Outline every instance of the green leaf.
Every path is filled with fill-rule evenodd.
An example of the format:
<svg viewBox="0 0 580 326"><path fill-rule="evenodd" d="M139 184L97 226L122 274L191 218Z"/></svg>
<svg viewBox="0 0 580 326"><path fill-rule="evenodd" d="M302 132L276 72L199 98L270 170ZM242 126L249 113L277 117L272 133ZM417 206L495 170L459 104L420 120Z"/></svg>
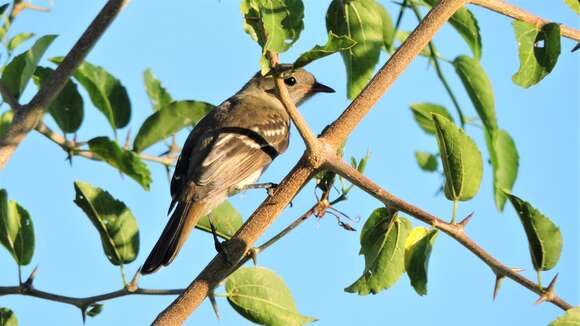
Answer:
<svg viewBox="0 0 580 326"><path fill-rule="evenodd" d="M129 122L131 115L131 104L126 90L119 80L101 67L92 64L85 61L78 67L73 76L83 87L87 91L94 106L105 115L113 129L126 127ZM54 63L58 64L63 61L61 57L49 59Z"/></svg>
<svg viewBox="0 0 580 326"><path fill-rule="evenodd" d="M360 295L376 294L382 290L390 287L396 283L405 270L404 257L405 259L405 242L412 226L408 220L390 212L385 208L380 208L375 210L367 220L361 233L361 245L360 254L365 255L365 268L362 276L350 286L345 288L345 292L356 293Z"/></svg>
<svg viewBox="0 0 580 326"><path fill-rule="evenodd" d="M0 307L0 326L18 326L18 322L15 314L10 309L2 307L1 309Z"/></svg>
<svg viewBox="0 0 580 326"><path fill-rule="evenodd" d="M282 279L275 272L263 267L243 267L228 277L226 283L226 293L228 301L235 310L247 319L257 324L273 326L282 326L303 325L317 320L316 318L304 316L299 313L290 291Z"/></svg>
<svg viewBox="0 0 580 326"><path fill-rule="evenodd" d="M300 68L314 61L340 51L348 50L357 43L346 35L338 36L331 32L329 32L328 39L325 45L321 46L317 45L310 50L306 52L299 56L297 60L293 63L294 68Z"/></svg>
<svg viewBox="0 0 580 326"><path fill-rule="evenodd" d="M16 202L8 199L6 190L0 188L0 243L8 250L15 260L18 265L28 265L32 258L35 246L35 240L32 220L28 212Z"/></svg>
<svg viewBox="0 0 580 326"><path fill-rule="evenodd" d="M96 137L88 141L90 151L94 153L100 158L123 173L127 175L139 183L145 190L149 190L150 185L152 181L150 172L148 168L138 155L131 151L123 149L115 142L106 137Z"/></svg>
<svg viewBox="0 0 580 326"><path fill-rule="evenodd" d="M497 122L495 110L495 104L492 86L490 81L485 72L477 60L475 60L467 56L457 56L453 62L456 72L459 76L479 116L488 132L493 132L497 127Z"/></svg>
<svg viewBox="0 0 580 326"><path fill-rule="evenodd" d="M576 14L580 15L580 2L577 0L564 0L564 1Z"/></svg>
<svg viewBox="0 0 580 326"><path fill-rule="evenodd" d="M576 326L580 325L580 306L577 306L577 307L569 309L565 312L565 314L559 317L548 325L549 326Z"/></svg>
<svg viewBox="0 0 580 326"><path fill-rule="evenodd" d="M11 124L13 117L13 111L9 110L0 115L0 138L4 134Z"/></svg>
<svg viewBox="0 0 580 326"><path fill-rule="evenodd" d="M208 216L211 216L211 221L215 228L217 235L225 239L230 239L243 224L243 220L241 215L235 207L228 201L224 201L209 214L201 218L195 228L211 233L211 228Z"/></svg>
<svg viewBox="0 0 580 326"><path fill-rule="evenodd" d="M528 240L530 252L534 268L538 271L546 271L552 269L558 262L561 252L563 242L561 233L559 229L549 218L533 207L530 203L519 198L512 194L506 193L518 215L522 223Z"/></svg>
<svg viewBox="0 0 580 326"><path fill-rule="evenodd" d="M511 191L516 180L519 166L519 156L514 142L510 135L504 129L499 129L492 134L486 133L486 140L493 169L493 179L494 197L496 206L499 211L503 211L506 199L504 190Z"/></svg>
<svg viewBox="0 0 580 326"><path fill-rule="evenodd" d="M441 115L448 119L448 120L453 121L452 117L446 108L442 106L437 104L424 102L418 103L412 103L410 106L414 117L419 126L428 134L435 134L436 130L433 122L432 115L434 113Z"/></svg>
<svg viewBox="0 0 580 326"><path fill-rule="evenodd" d="M94 317L101 313L103 308L103 304L92 304L86 313L86 315L90 317Z"/></svg>
<svg viewBox="0 0 580 326"><path fill-rule="evenodd" d="M483 171L483 167L482 156L475 143L470 137L465 134L463 129L461 129L441 115L433 114L433 119L437 132L437 140L446 178L445 191L446 197L450 200L458 200L465 201L471 199L478 193L481 182Z"/></svg>
<svg viewBox="0 0 580 326"><path fill-rule="evenodd" d="M111 196L109 192L81 181L75 181L74 185L76 194L74 201L76 205L80 207L89 218L99 233L105 254L111 263L115 265L120 265L129 263L135 260L138 254L139 248L139 232L137 222L131 211L123 202L118 200Z"/></svg>
<svg viewBox="0 0 580 326"><path fill-rule="evenodd" d="M143 74L145 86L146 91L150 100L154 111L158 111L166 106L173 101L171 95L167 91L162 85L160 81L155 77L150 69L146 69Z"/></svg>
<svg viewBox="0 0 580 326"><path fill-rule="evenodd" d="M198 101L176 101L162 108L147 118L139 130L134 141L133 148L135 151L140 152L146 148L162 140L179 131L183 128L189 126L194 126L200 120L210 111L215 107L209 103Z"/></svg>
<svg viewBox="0 0 580 326"><path fill-rule="evenodd" d="M27 84L31 78L41 58L47 49L57 36L55 35L46 35L39 38L31 48L25 52L13 58L11 62L3 69L1 80L10 93L17 99L19 99Z"/></svg>
<svg viewBox="0 0 580 326"><path fill-rule="evenodd" d="M24 32L25 33L20 33L11 38L8 42L6 46L7 49L9 54L10 54L20 45L34 36L34 33L30 33Z"/></svg>
<svg viewBox="0 0 580 326"><path fill-rule="evenodd" d="M381 50L385 44L384 29L382 13L379 8L381 5L374 0L355 0L349 1L337 0L333 0L330 5L327 12L326 19L327 30L334 33L339 36L347 36L356 42L356 45L349 49L341 52L342 57L346 68L347 78L347 95L350 100L356 97L368 82L372 76L375 67L378 61Z"/></svg>
<svg viewBox="0 0 580 326"><path fill-rule="evenodd" d="M482 46L478 23L474 15L467 8L463 7L456 11L454 15L448 21L451 25L461 36L465 41L473 53L475 59L479 60L481 56L481 50ZM440 0L425 0L425 2L431 6L436 5Z"/></svg>
<svg viewBox="0 0 580 326"><path fill-rule="evenodd" d="M419 295L427 295L427 285L429 258L436 238L438 234L438 230L434 229L429 230L429 229L422 227L417 227L412 230L405 243L405 268L409 277L412 286Z"/></svg>
<svg viewBox="0 0 580 326"><path fill-rule="evenodd" d="M383 27L383 40L385 48L387 51L391 50L395 39L395 31L393 23L391 18L388 12L382 4L376 2L377 9L381 15L382 20L383 24L382 29Z"/></svg>
<svg viewBox="0 0 580 326"><path fill-rule="evenodd" d="M436 156L430 153L422 151L415 151L415 157L418 164L421 169L428 172L433 172L437 170L438 165L438 161Z"/></svg>
<svg viewBox="0 0 580 326"><path fill-rule="evenodd" d="M512 24L518 45L518 49L520 64L519 70L512 76L512 81L523 88L527 88L538 83L554 69L561 51L560 38L560 25L555 23L550 23L543 25L541 29L537 29L534 25L519 21L514 21ZM539 45L543 42L543 46Z"/></svg>
<svg viewBox="0 0 580 326"><path fill-rule="evenodd" d="M49 106L49 112L61 130L65 133L75 133L80 127L84 117L84 105L83 100L75 84L69 79L63 89ZM46 82L50 76L54 71L53 69L42 67L37 67L34 77L35 83L39 86Z"/></svg>
<svg viewBox="0 0 580 326"><path fill-rule="evenodd" d="M244 30L263 48L263 52L270 50L278 52L285 52L295 43L304 27L303 19L304 17L304 8L302 0L242 0L240 8L241 12L244 17Z"/></svg>

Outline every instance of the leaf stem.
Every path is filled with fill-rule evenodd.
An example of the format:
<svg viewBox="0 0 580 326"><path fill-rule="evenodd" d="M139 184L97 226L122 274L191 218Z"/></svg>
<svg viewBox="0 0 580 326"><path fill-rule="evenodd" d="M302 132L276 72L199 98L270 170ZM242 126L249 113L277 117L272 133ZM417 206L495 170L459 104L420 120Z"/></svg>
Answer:
<svg viewBox="0 0 580 326"><path fill-rule="evenodd" d="M540 270L536 270L537 276L538 287L540 291L543 291L542 280L542 275Z"/></svg>
<svg viewBox="0 0 580 326"><path fill-rule="evenodd" d="M456 198L453 202L452 214L451 219L451 224L455 224L456 217L458 204L458 200Z"/></svg>
<svg viewBox="0 0 580 326"><path fill-rule="evenodd" d="M125 287L129 286L128 285L124 269L124 264L121 263L119 266L122 280L124 288Z"/></svg>

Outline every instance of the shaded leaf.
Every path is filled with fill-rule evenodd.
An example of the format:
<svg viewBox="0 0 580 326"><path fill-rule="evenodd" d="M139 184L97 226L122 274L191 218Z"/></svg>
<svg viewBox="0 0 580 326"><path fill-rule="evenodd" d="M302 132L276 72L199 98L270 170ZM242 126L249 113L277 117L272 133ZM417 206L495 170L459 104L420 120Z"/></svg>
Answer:
<svg viewBox="0 0 580 326"><path fill-rule="evenodd" d="M538 83L554 69L561 51L560 38L560 28L559 24L553 23L546 24L540 29L533 25L519 21L513 21L512 24L518 45L518 49L520 64L519 70L512 76L512 81L523 88L527 88Z"/></svg>
<svg viewBox="0 0 580 326"><path fill-rule="evenodd" d="M101 67L86 62L81 63L73 75L76 80L83 86L88 93L92 103L99 111L103 113L109 122L113 129L126 127L129 122L131 115L131 104L126 90L119 80ZM49 59L53 62L58 64L62 61L63 57L58 57Z"/></svg>
<svg viewBox="0 0 580 326"><path fill-rule="evenodd" d="M382 20L383 24L382 29L383 27L383 40L386 51L391 50L395 39L395 31L393 23L391 18L388 12L383 5L377 2L377 9L381 15Z"/></svg>
<svg viewBox="0 0 580 326"><path fill-rule="evenodd" d="M90 317L94 317L101 313L103 308L103 304L93 304L88 310L86 313L86 315Z"/></svg>
<svg viewBox="0 0 580 326"><path fill-rule="evenodd" d="M505 190L511 191L516 180L519 166L519 156L514 142L510 135L504 129L499 129L492 134L486 133L486 139L493 169L493 177L494 197L496 206L499 211L503 211L506 199Z"/></svg>
<svg viewBox="0 0 580 326"><path fill-rule="evenodd" d="M46 35L39 38L31 48L15 57L5 67L3 71L1 80L5 86L16 99L19 99L27 84L31 78L41 58L47 49L57 36L55 35Z"/></svg>
<svg viewBox="0 0 580 326"><path fill-rule="evenodd" d="M559 317L548 325L549 326L576 326L580 325L580 306L579 306L566 310L565 314Z"/></svg>
<svg viewBox="0 0 580 326"><path fill-rule="evenodd" d="M577 0L564 0L564 1L576 14L580 15L580 2Z"/></svg>
<svg viewBox="0 0 580 326"><path fill-rule="evenodd" d="M230 239L241 226L244 223L241 215L235 207L227 200L212 210L210 214L212 223L216 230L217 235L225 239ZM208 214L200 219L196 226L199 229L211 233L211 227L209 221Z"/></svg>
<svg viewBox="0 0 580 326"><path fill-rule="evenodd" d="M236 311L249 320L258 324L274 326L278 325L282 326L301 325L315 321L316 318L304 316L299 313L290 291L282 279L275 272L263 267L242 267L227 278L226 285L226 293L228 301Z"/></svg>
<svg viewBox="0 0 580 326"><path fill-rule="evenodd" d="M436 171L438 166L438 161L436 156L430 153L422 151L415 151L415 157L418 164L421 169L425 171L432 172Z"/></svg>
<svg viewBox="0 0 580 326"><path fill-rule="evenodd" d="M461 36L465 41L473 53L475 59L479 60L481 56L481 50L482 46L479 28L476 18L467 8L463 7L456 11L454 15L448 21L451 25ZM440 0L425 0L425 2L431 6L436 5Z"/></svg>
<svg viewBox="0 0 580 326"><path fill-rule="evenodd" d="M183 128L189 126L194 126L200 120L210 111L215 107L209 103L198 101L176 101L162 108L147 118L139 130L134 140L133 149L138 152L174 134Z"/></svg>
<svg viewBox="0 0 580 326"><path fill-rule="evenodd" d="M491 83L485 72L477 60L475 60L467 56L457 56L453 62L456 72L460 78L479 116L488 132L493 132L497 127L497 122L495 110L495 102Z"/></svg>
<svg viewBox="0 0 580 326"><path fill-rule="evenodd" d="M13 312L13 311L7 308L1 307L0 308L0 326L18 326L18 322L16 316Z"/></svg>
<svg viewBox="0 0 580 326"><path fill-rule="evenodd" d="M173 101L171 96L168 92L162 85L160 81L155 77L150 69L146 69L143 74L144 82L146 91L150 100L154 111L158 111L166 106Z"/></svg>
<svg viewBox="0 0 580 326"><path fill-rule="evenodd" d="M361 245L360 254L364 255L365 259L365 268L362 276L350 286L344 289L346 292L357 293L360 295L376 294L382 290L390 287L396 283L405 270L404 257L405 259L405 242L412 227L411 223L406 219L391 213L385 208L380 208L375 210L367 220L361 233Z"/></svg>
<svg viewBox="0 0 580 326"><path fill-rule="evenodd" d="M25 33L20 33L11 38L8 42L6 46L8 53L12 53L17 47L34 36L34 33L23 32Z"/></svg>
<svg viewBox="0 0 580 326"><path fill-rule="evenodd" d="M76 194L74 202L78 205L89 218L99 233L105 254L111 263L115 265L128 264L136 259L139 249L139 232L137 222L131 211L123 202L118 200L111 196L109 192L81 181L75 181L74 185Z"/></svg>
<svg viewBox="0 0 580 326"><path fill-rule="evenodd" d="M303 21L304 13L304 8L302 0L242 0L240 9L244 18L244 30L262 47L264 52L268 50L279 52L285 52L295 43L304 27Z"/></svg>
<svg viewBox="0 0 580 326"><path fill-rule="evenodd" d="M448 119L448 120L453 121L452 117L446 108L442 106L437 104L424 102L418 103L412 103L410 106L414 117L419 126L427 133L431 134L435 134L436 130L433 122L432 115L434 113L441 115Z"/></svg>
<svg viewBox="0 0 580 326"><path fill-rule="evenodd" d="M88 141L90 151L94 153L100 158L123 173L127 175L139 183L145 190L149 190L150 185L152 181L150 172L148 168L138 155L131 151L121 148L117 142L113 141L106 137L96 137Z"/></svg>
<svg viewBox="0 0 580 326"><path fill-rule="evenodd" d="M381 50L385 44L382 12L379 8L381 5L374 0L355 0L349 1L333 0L330 5L327 12L326 19L327 31L332 32L339 36L347 36L356 42L356 45L349 49L341 52L342 57L346 68L347 78L347 95L350 100L356 97L368 82L372 76L375 67L378 61Z"/></svg>
<svg viewBox="0 0 580 326"><path fill-rule="evenodd" d="M329 32L328 39L325 45L321 46L317 45L310 50L300 55L297 60L293 63L294 68L299 68L304 66L314 61L340 51L348 50L357 43L346 35L338 36L331 32Z"/></svg>
<svg viewBox="0 0 580 326"><path fill-rule="evenodd" d="M537 271L544 271L552 269L557 263L560 257L563 242L561 233L558 227L546 216L536 209L528 202L523 200L512 194L506 193L518 215L523 225L528 241L531 256L534 267Z"/></svg>
<svg viewBox="0 0 580 326"><path fill-rule="evenodd" d="M8 199L6 190L0 188L0 242L10 253L18 265L28 265L32 258L35 246L35 240L32 220L27 210L14 201Z"/></svg>
<svg viewBox="0 0 580 326"><path fill-rule="evenodd" d="M405 269L413 287L419 295L426 295L427 293L428 268L430 255L436 238L438 234L438 230L434 229L429 230L429 229L422 227L417 227L412 230L407 239L405 245Z"/></svg>
<svg viewBox="0 0 580 326"><path fill-rule="evenodd" d="M446 178L445 189L445 195L450 200L458 200L465 201L474 197L479 190L483 172L483 167L482 156L475 143L470 137L465 134L463 129L461 129L441 115L433 114L433 119L437 132L437 141L439 146L440 154Z"/></svg>
<svg viewBox="0 0 580 326"><path fill-rule="evenodd" d="M11 124L13 117L13 111L9 110L0 115L0 138L3 135Z"/></svg>
<svg viewBox="0 0 580 326"><path fill-rule="evenodd" d="M84 117L84 105L83 100L75 84L69 79L63 89L52 102L49 107L49 112L61 130L65 133L75 133L80 127ZM34 79L35 83L39 86L46 82L50 76L54 71L53 69L42 67L38 67L35 72Z"/></svg>

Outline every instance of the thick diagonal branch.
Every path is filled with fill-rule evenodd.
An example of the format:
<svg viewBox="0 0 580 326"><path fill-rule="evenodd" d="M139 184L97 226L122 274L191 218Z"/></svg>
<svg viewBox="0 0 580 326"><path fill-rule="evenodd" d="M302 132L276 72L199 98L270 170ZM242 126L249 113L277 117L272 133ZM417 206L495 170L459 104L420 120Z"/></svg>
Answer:
<svg viewBox="0 0 580 326"><path fill-rule="evenodd" d="M18 110L15 111L13 121L0 140L0 170L4 167L18 146L24 139L29 132L35 127L42 118L48 107L65 85L68 79L84 59L91 49L107 29L128 0L109 0L100 12L79 39L57 68L51 75L28 104L24 105Z"/></svg>

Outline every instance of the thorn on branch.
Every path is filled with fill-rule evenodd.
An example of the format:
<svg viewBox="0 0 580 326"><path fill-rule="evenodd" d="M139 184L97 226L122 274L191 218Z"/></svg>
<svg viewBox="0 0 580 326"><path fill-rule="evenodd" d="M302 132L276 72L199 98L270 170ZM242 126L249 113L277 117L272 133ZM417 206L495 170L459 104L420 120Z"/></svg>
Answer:
<svg viewBox="0 0 580 326"><path fill-rule="evenodd" d="M22 285L26 290L28 290L32 289L34 280L37 274L38 269L38 265L34 267L34 268L27 279Z"/></svg>
<svg viewBox="0 0 580 326"><path fill-rule="evenodd" d="M464 229L471 220L474 214L474 212L472 212L469 214L463 219L458 223L458 226L462 229Z"/></svg>
<svg viewBox="0 0 580 326"><path fill-rule="evenodd" d="M544 302L553 300L555 297L555 287L557 280L559 274L556 274L551 281L548 286L536 301L535 304L539 304Z"/></svg>
<svg viewBox="0 0 580 326"><path fill-rule="evenodd" d="M499 291L503 281L505 277L505 275L502 275L498 273L496 276L494 288L493 295L493 300L495 300Z"/></svg>
<svg viewBox="0 0 580 326"><path fill-rule="evenodd" d="M511 271L515 273L519 273L525 271L525 269L519 268L511 268Z"/></svg>
<svg viewBox="0 0 580 326"><path fill-rule="evenodd" d="M220 316L218 304L215 297L214 291L213 290L208 293L208 297L210 301L212 308L218 321L221 319Z"/></svg>
<svg viewBox="0 0 580 326"><path fill-rule="evenodd" d="M142 267L141 265L129 283L126 287L127 291L132 292L130 293L137 291L138 289L138 283L142 274L141 273L141 267Z"/></svg>
<svg viewBox="0 0 580 326"><path fill-rule="evenodd" d="M225 261L227 263L232 266L234 265L230 259L230 256L226 248L220 241L218 237L216 229L214 225L211 220L211 217L208 216L208 219L210 226L214 242L214 245L216 250Z"/></svg>
<svg viewBox="0 0 580 326"><path fill-rule="evenodd" d="M578 45L577 43L575 47L574 45L574 48L570 51L573 52L574 52L578 50L579 48L580 50L580 43L578 43Z"/></svg>

